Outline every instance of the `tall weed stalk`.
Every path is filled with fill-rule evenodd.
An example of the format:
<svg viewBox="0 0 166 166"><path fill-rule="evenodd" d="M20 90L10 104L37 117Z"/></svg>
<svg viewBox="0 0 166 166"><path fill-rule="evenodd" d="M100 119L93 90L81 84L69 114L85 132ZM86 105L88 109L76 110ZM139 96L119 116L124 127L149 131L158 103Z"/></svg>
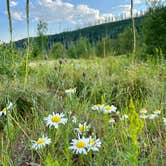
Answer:
<svg viewBox="0 0 166 166"><path fill-rule="evenodd" d="M9 24L10 38L10 42L12 54L12 64L13 64L12 68L15 68L14 51L13 36L12 21L10 7L10 0L6 0L7 10Z"/></svg>
<svg viewBox="0 0 166 166"><path fill-rule="evenodd" d="M131 0L130 14L131 14L132 25L133 37L133 45L132 60L132 64L131 62L132 65L130 70L131 84L132 88L132 92L134 92L134 87L135 73L135 62L136 48L136 33L135 22L133 14L133 8L134 4L133 0ZM131 96L133 95L132 93Z"/></svg>
<svg viewBox="0 0 166 166"><path fill-rule="evenodd" d="M25 63L25 78L24 87L27 83L28 77L28 72L29 58L30 45L29 30L29 0L26 0L26 15L27 29L28 38L27 47L27 51Z"/></svg>

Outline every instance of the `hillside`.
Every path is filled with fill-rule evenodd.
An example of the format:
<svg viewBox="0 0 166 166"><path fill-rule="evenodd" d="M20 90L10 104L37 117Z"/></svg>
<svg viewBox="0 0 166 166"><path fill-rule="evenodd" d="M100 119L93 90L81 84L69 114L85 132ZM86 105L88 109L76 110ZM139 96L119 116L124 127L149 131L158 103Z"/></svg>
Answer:
<svg viewBox="0 0 166 166"><path fill-rule="evenodd" d="M63 43L66 47L67 46L72 42L74 42L78 40L81 36L84 37L88 38L90 42L95 42L106 36L114 39L115 38L116 38L119 33L123 32L125 28L131 25L131 20L129 19L125 19L127 20L123 20L115 22L108 23L92 26L77 30L69 32L65 32L58 34L52 35L48 35L48 48L50 48L54 43L59 42ZM15 42L16 48L25 48L27 39L23 39ZM142 21L144 17L142 16L143 17L139 17L135 18L136 25L138 33L139 32L140 32ZM33 41L36 40L36 37L34 37L29 40Z"/></svg>

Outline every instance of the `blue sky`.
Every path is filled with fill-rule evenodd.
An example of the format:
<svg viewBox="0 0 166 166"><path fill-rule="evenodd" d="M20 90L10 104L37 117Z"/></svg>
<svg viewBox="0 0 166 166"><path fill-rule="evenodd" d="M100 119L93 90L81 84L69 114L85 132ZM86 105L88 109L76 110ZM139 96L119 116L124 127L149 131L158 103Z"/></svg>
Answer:
<svg viewBox="0 0 166 166"><path fill-rule="evenodd" d="M52 34L60 32L64 30L70 30L75 28L79 28L95 22L98 20L103 20L107 17L116 18L114 17L122 13L126 13L126 15L129 15L130 4L130 0L30 0L30 35L35 37L36 33L36 28L37 22L41 19L48 23L48 34ZM27 37L26 29L25 2L27 0L10 0L11 6L10 4L11 10L13 30L13 36L14 40L21 39ZM6 0L0 0L0 40L8 42L10 38L9 33L8 21L6 11ZM145 11L145 4L144 0L134 0L135 2L134 6L135 12L139 12L141 10Z"/></svg>

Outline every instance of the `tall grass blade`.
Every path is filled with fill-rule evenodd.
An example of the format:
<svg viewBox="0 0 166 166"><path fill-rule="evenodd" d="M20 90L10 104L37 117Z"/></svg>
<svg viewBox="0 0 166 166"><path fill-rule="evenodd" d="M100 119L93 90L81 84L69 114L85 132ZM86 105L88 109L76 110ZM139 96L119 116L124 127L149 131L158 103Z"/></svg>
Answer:
<svg viewBox="0 0 166 166"><path fill-rule="evenodd" d="M10 38L10 39L11 44L13 39L12 30L12 22L10 8L10 0L6 0L7 6L7 11L9 24ZM12 45L13 45L13 44L12 43Z"/></svg>
<svg viewBox="0 0 166 166"><path fill-rule="evenodd" d="M27 83L28 77L28 72L29 58L30 45L29 30L29 0L26 0L26 15L27 29L28 38L27 47L27 51L25 63L25 78L24 87Z"/></svg>
<svg viewBox="0 0 166 166"><path fill-rule="evenodd" d="M132 25L133 37L133 45L132 60L132 65L130 70L131 74L130 72L131 80L132 91L133 91L131 95L133 95L134 90L134 86L135 74L135 62L136 48L136 33L135 22L133 14L133 7L134 5L133 0L131 0L130 14L131 14Z"/></svg>
<svg viewBox="0 0 166 166"><path fill-rule="evenodd" d="M133 14L133 4L134 6L133 0L131 0L131 7L130 11L132 22L133 36L133 56L135 56L136 50L136 33L135 22Z"/></svg>

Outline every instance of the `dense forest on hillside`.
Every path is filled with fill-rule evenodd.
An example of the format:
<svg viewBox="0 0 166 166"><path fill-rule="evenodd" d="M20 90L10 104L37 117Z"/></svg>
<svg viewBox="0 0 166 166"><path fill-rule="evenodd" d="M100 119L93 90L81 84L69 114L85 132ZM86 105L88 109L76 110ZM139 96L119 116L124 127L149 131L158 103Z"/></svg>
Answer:
<svg viewBox="0 0 166 166"><path fill-rule="evenodd" d="M118 34L122 33L127 27L131 27L131 19L127 19L125 20L124 20L113 22L102 24L85 28L69 32L65 32L58 34L52 35L48 35L47 38L47 47L50 48L56 43L59 42L63 44L67 47L71 44L70 43L78 41L79 38L82 37L87 38L91 43L95 42L95 43L103 38L109 38L113 39L117 38ZM139 17L135 18L137 32L140 33L142 26L142 22L144 18L144 16ZM16 41L15 44L17 48L25 48L27 43L27 39L23 39L23 40ZM30 40L34 42L38 38L30 38Z"/></svg>

